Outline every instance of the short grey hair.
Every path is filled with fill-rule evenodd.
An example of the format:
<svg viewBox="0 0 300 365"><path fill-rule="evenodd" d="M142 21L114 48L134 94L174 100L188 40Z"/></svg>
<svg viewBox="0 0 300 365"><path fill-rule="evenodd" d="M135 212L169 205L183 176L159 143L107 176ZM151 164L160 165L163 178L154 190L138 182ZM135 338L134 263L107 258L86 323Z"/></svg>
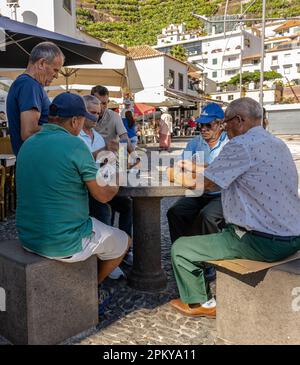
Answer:
<svg viewBox="0 0 300 365"><path fill-rule="evenodd" d="M57 45L51 42L44 42L37 44L32 50L29 59L29 64L34 64L38 61L43 58L44 59L49 63L51 64L54 60L55 58L60 56L64 61L65 57L63 53Z"/></svg>
<svg viewBox="0 0 300 365"><path fill-rule="evenodd" d="M240 115L248 119L253 121L262 120L263 116L263 109L261 105L256 101L254 99L247 97L243 97L245 98L240 98L233 101L229 104L226 110L226 114L232 115Z"/></svg>
<svg viewBox="0 0 300 365"><path fill-rule="evenodd" d="M100 105L100 100L96 97L92 95L84 95L83 98L84 101L87 108L88 108L90 104L99 105Z"/></svg>

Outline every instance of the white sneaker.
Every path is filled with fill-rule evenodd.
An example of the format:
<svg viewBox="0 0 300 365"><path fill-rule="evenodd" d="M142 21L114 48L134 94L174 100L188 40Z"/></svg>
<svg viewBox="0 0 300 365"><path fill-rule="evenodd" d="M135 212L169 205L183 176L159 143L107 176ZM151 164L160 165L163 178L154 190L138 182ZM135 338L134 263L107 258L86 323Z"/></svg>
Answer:
<svg viewBox="0 0 300 365"><path fill-rule="evenodd" d="M216 307L216 300L213 298L203 304L201 306L205 308L212 308Z"/></svg>
<svg viewBox="0 0 300 365"><path fill-rule="evenodd" d="M122 275L125 279L126 275L125 274L120 267L116 267L109 275L109 278L115 280L116 280L122 277Z"/></svg>
<svg viewBox="0 0 300 365"><path fill-rule="evenodd" d="M132 266L133 264L133 253L131 249L124 258L123 260L125 264L126 263L128 266Z"/></svg>

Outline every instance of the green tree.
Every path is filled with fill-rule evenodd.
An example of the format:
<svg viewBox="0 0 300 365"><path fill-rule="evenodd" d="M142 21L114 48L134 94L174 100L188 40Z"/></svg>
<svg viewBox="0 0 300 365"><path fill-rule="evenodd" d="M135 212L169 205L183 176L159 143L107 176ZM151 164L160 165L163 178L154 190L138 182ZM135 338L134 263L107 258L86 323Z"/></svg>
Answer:
<svg viewBox="0 0 300 365"><path fill-rule="evenodd" d="M252 81L256 83L260 81L260 71L250 72L247 71L242 73L242 82L243 84L247 84ZM280 79L284 77L279 73L275 71L268 71L264 72L264 80L267 81L271 80ZM238 74L234 76L227 82L227 84L232 85L238 85L240 82L240 75Z"/></svg>
<svg viewBox="0 0 300 365"><path fill-rule="evenodd" d="M170 53L173 57L181 61L186 62L187 60L187 54L185 48L181 45L176 45L171 48Z"/></svg>

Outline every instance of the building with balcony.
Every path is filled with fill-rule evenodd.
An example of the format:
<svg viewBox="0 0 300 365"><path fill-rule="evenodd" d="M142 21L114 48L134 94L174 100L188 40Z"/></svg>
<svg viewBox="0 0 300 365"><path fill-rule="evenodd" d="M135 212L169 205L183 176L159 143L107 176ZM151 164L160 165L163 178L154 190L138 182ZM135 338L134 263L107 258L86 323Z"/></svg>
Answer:
<svg viewBox="0 0 300 365"><path fill-rule="evenodd" d="M278 27L277 26L274 30L274 32L280 36L291 36L300 32L300 17L299 20L295 19L293 20L289 20L285 22Z"/></svg>
<svg viewBox="0 0 300 365"><path fill-rule="evenodd" d="M134 97L136 103L144 103L156 106L169 106L173 111L175 117L187 118L199 109L199 104L201 97L202 74L200 69L195 66L179 60L168 54L163 53L148 46L128 47L128 71L132 74L136 74L139 79L139 83L142 84L142 89L136 90L132 90Z"/></svg>
<svg viewBox="0 0 300 365"><path fill-rule="evenodd" d="M169 53L174 45L181 45L185 48L189 62L203 69L203 73L207 78L212 80L216 83L221 83L230 80L230 78L240 72L242 58L257 54L260 49L260 38L249 31L239 29L230 32L214 34L207 36L197 37L197 39L174 41L166 46L159 44L154 47L155 49L165 53Z"/></svg>

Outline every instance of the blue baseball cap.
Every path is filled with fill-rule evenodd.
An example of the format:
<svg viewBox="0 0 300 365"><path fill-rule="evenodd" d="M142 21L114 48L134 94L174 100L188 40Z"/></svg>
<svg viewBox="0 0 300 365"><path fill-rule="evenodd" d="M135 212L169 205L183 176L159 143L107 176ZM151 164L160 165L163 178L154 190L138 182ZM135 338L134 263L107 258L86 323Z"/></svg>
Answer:
<svg viewBox="0 0 300 365"><path fill-rule="evenodd" d="M65 92L66 93L62 93L55 97L49 107L49 115L53 116L57 116L63 118L71 118L77 116L82 116L92 121L97 122L98 118L97 116L92 114L87 111L85 103L82 97L76 94L69 93Z"/></svg>
<svg viewBox="0 0 300 365"><path fill-rule="evenodd" d="M203 108L200 117L196 119L197 124L198 123L202 123L204 124L209 123L217 119L224 119L225 114L221 107L218 104L214 103L210 103Z"/></svg>

